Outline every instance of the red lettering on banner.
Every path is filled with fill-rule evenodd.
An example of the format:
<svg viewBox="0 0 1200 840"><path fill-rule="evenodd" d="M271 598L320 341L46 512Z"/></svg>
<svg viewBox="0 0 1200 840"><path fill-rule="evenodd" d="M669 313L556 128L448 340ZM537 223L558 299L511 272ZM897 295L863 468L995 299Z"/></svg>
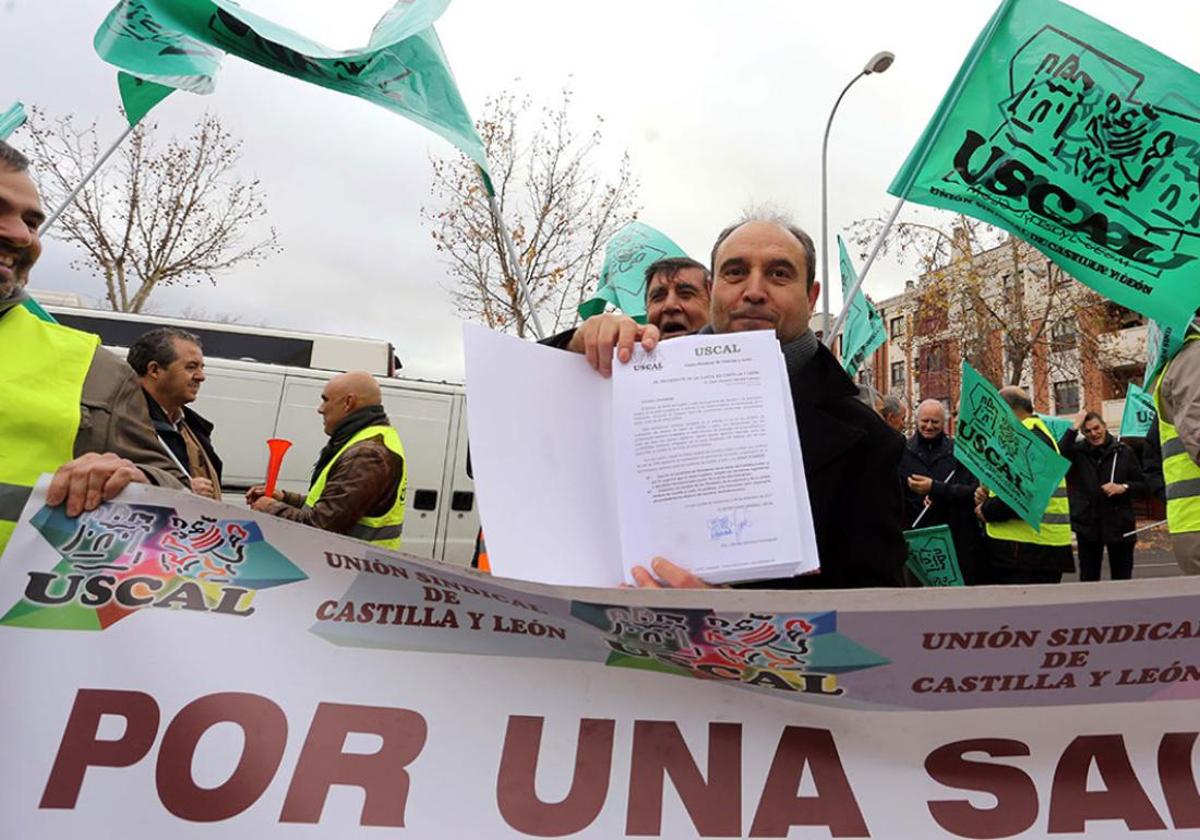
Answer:
<svg viewBox="0 0 1200 840"><path fill-rule="evenodd" d="M1079 736L1072 741L1062 755L1055 770L1049 808L1049 833L1082 833L1088 820L1123 820L1130 831L1162 830L1166 827L1140 784L1126 751L1123 736L1111 735ZM1088 777L1093 761L1107 788L1102 791L1088 791Z"/></svg>
<svg viewBox="0 0 1200 840"><path fill-rule="evenodd" d="M39 807L46 809L71 809L75 807L88 766L121 768L132 766L146 756L153 744L160 718L158 705L153 698L143 692L93 689L80 689L77 693L54 764L51 770ZM125 721L125 731L119 739L110 741L97 739L101 719L105 715L121 716Z"/></svg>
<svg viewBox="0 0 1200 840"><path fill-rule="evenodd" d="M579 832L594 822L604 805L609 789L612 762L615 722L610 719L582 719L580 723L572 781L566 797L557 803L546 803L536 794L536 775L544 717L510 716L504 742L497 782L497 802L501 816L510 827L523 834L538 837L559 837Z"/></svg>
<svg viewBox="0 0 1200 840"><path fill-rule="evenodd" d="M403 827L410 779L406 767L421 753L426 741L428 728L424 717L412 710L327 703L320 703L315 713L281 812L280 822L318 823L329 789L334 785L347 785L362 788L365 795L359 825ZM382 738L382 746L374 754L349 754L342 751L346 737L350 732L376 734Z"/></svg>
<svg viewBox="0 0 1200 840"><path fill-rule="evenodd" d="M665 777L669 776L700 837L738 837L741 833L741 725L736 723L710 723L707 756L707 776L702 776L675 722L638 720L634 726L626 826L627 835L661 835L664 783Z"/></svg>
<svg viewBox="0 0 1200 840"><path fill-rule="evenodd" d="M1165 733L1160 743L1158 754L1158 772L1170 815L1175 829L1200 828L1200 791L1193 771L1192 754L1199 733L1195 732Z"/></svg>
<svg viewBox="0 0 1200 840"><path fill-rule="evenodd" d="M213 822L228 819L246 810L260 798L274 777L283 755L287 738L287 720L279 706L266 698L253 694L229 692L207 695L185 706L168 725L160 745L156 770L156 781L159 798L168 811L182 819L198 822ZM243 731L244 745L236 767L228 779L216 788L202 788L195 783L191 770L195 751L200 739L212 726L224 722L236 723Z"/></svg>
<svg viewBox="0 0 1200 840"><path fill-rule="evenodd" d="M980 752L990 757L1014 757L1031 755L1029 747L1022 742L1008 739L981 738L954 742L934 750L925 760L925 769L931 778L947 787L990 794L996 798L997 804L992 808L978 808L966 800L932 800L927 803L933 819L945 830L960 837L982 840L1007 837L1022 833L1032 827L1038 816L1038 800L1036 787L1032 779L1022 770L1011 766L968 760L965 753Z"/></svg>
<svg viewBox="0 0 1200 840"><path fill-rule="evenodd" d="M786 837L791 826L827 826L832 837L870 837L869 832L840 759L832 734L829 730L788 726L781 735L750 830L749 837ZM807 766L818 795L812 797L796 796Z"/></svg>

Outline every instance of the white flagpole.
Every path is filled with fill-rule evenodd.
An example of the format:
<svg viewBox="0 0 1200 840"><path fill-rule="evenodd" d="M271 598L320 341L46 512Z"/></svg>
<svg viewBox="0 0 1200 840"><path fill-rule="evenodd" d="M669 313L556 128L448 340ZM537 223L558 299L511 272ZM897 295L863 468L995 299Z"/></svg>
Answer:
<svg viewBox="0 0 1200 840"><path fill-rule="evenodd" d="M42 224L38 232L40 236L44 236L54 223L71 204L82 190L91 180L108 159L132 132L135 126L130 124L119 137L104 153L96 162L91 169L65 200L54 210Z"/></svg>
<svg viewBox="0 0 1200 840"><path fill-rule="evenodd" d="M538 341L546 337L534 305L521 269L519 256L514 242L501 214L499 206L487 177L481 168L477 166L477 171L483 184L493 218L500 232L520 294L529 313L531 326Z"/></svg>
<svg viewBox="0 0 1200 840"><path fill-rule="evenodd" d="M905 198L901 197L898 201L873 245L868 257L859 273L857 282L843 300L841 311L833 327L824 338L826 347L832 347L834 341L841 329L849 313L850 303L859 292L863 285L869 270L881 249L888 234L905 202Z"/></svg>
<svg viewBox="0 0 1200 840"><path fill-rule="evenodd" d="M932 503L925 507L911 525L910 529L915 529L928 511L932 507ZM956 473L956 467L946 478L943 483L949 483Z"/></svg>
<svg viewBox="0 0 1200 840"><path fill-rule="evenodd" d="M1169 521L1165 519L1123 534L1123 537L1127 537L1152 529L1159 527L1167 523Z"/></svg>

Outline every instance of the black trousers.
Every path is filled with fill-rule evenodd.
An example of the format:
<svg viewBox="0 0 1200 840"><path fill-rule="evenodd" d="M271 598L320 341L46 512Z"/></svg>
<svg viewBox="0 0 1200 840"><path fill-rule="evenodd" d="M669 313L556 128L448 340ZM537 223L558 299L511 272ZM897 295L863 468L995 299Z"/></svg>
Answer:
<svg viewBox="0 0 1200 840"><path fill-rule="evenodd" d="M1112 580L1131 580L1134 559L1133 555L1135 544L1122 542L1106 543L1083 538L1077 535L1080 576L1080 581L1100 581L1104 551L1107 547L1111 576Z"/></svg>
<svg viewBox="0 0 1200 840"><path fill-rule="evenodd" d="M1050 584L1060 583L1063 575L1062 571L1016 569L1009 569L1001 568L992 570L989 582L996 585L1017 585Z"/></svg>

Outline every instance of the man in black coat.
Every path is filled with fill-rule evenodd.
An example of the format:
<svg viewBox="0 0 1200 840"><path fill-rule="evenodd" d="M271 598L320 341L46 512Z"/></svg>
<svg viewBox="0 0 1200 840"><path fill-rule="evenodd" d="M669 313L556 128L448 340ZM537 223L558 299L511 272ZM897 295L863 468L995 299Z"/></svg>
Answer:
<svg viewBox="0 0 1200 840"><path fill-rule="evenodd" d="M723 230L713 247L711 325L700 332L726 333L772 328L782 344L799 432L821 568L818 574L755 582L755 588L841 588L901 586L906 551L901 526L903 506L898 474L904 439L885 424L873 410L858 401L856 386L808 326L821 286L815 282L815 248L810 237L802 230L780 219L748 218ZM608 376L615 347L619 363L629 362L636 342L651 351L660 337L657 327L609 314L601 321L592 318L581 327L577 342L594 368ZM708 584L663 558L655 558L651 571L636 566L632 574L640 586L700 587Z"/></svg>
<svg viewBox="0 0 1200 840"><path fill-rule="evenodd" d="M1131 447L1109 435L1101 415L1089 411L1060 439L1061 454L1072 462L1066 477L1072 528L1077 537L1080 581L1100 581L1104 552L1107 547L1112 580L1126 580L1132 577L1136 535L1123 536L1137 528L1131 498L1147 496L1150 491L1140 459Z"/></svg>
<svg viewBox="0 0 1200 840"><path fill-rule="evenodd" d="M979 480L955 459L953 440L945 433L946 409L940 401L930 399L920 403L916 413L917 430L908 442L902 459L900 473L905 482L905 523L907 528L949 525L957 557L965 582L969 585L985 582L986 559L982 544L982 532L974 511L974 494Z"/></svg>

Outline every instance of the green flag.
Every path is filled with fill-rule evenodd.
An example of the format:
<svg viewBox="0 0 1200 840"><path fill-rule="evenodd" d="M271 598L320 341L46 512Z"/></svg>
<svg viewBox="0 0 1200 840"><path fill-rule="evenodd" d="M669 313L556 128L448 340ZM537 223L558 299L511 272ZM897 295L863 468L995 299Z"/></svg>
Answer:
<svg viewBox="0 0 1200 840"><path fill-rule="evenodd" d="M979 36L935 115L888 190L894 195L976 217L1022 236L1076 278L1108 298L1167 324L1183 326L1200 304L1200 235L1200 75L1116 30L1056 0L1005 0Z"/></svg>
<svg viewBox="0 0 1200 840"><path fill-rule="evenodd" d="M24 109L23 103L16 101L12 106L2 113L0 113L0 140L5 140L18 128L25 123L27 116Z"/></svg>
<svg viewBox="0 0 1200 840"><path fill-rule="evenodd" d="M1060 480L1065 476L1070 464L1046 445L1036 433L1024 427L994 387L964 360L962 364L959 416L954 444L954 456L1033 528L1039 531L1042 515Z"/></svg>
<svg viewBox="0 0 1200 840"><path fill-rule="evenodd" d="M845 300L857 283L857 275L840 234L837 238L840 257L840 268L844 306L848 306L849 312L845 320L842 340L841 363L847 374L853 377L867 357L886 341L886 334L882 318L860 289L851 302Z"/></svg>
<svg viewBox="0 0 1200 840"><path fill-rule="evenodd" d="M198 94L212 93L222 58L221 52L188 35L172 24L171 19L156 0L124 0L112 9L98 29L93 40L94 49L103 60L146 82ZM127 81L123 83L119 75L118 82L127 113L138 110L142 96L148 98L148 91L143 90L134 108L126 98ZM168 0L163 5L177 6L177 0Z"/></svg>
<svg viewBox="0 0 1200 840"><path fill-rule="evenodd" d="M30 296L22 304L24 308L41 320L53 323L57 323L56 319L49 313L35 300Z"/></svg>
<svg viewBox="0 0 1200 840"><path fill-rule="evenodd" d="M1157 413L1153 394L1146 391L1134 383L1130 381L1127 391L1120 429L1120 437L1147 437L1157 419Z"/></svg>
<svg viewBox="0 0 1200 840"><path fill-rule="evenodd" d="M687 256L682 249L663 233L648 225L634 221L621 228L605 246L605 259L600 275L598 287L593 297L578 307L579 314L583 319L602 313L609 304L641 323L645 323L646 317L644 273L647 267L660 259Z"/></svg>
<svg viewBox="0 0 1200 840"><path fill-rule="evenodd" d="M143 79L124 72L118 72L118 87L127 121L130 126L136 126L150 110L174 91L172 87Z"/></svg>
<svg viewBox="0 0 1200 840"><path fill-rule="evenodd" d="M196 70L205 72L210 80L217 67L211 55L231 54L273 71L370 101L422 125L449 140L481 166L487 167L483 146L457 88L432 24L448 4L448 0L400 0L379 20L366 47L344 51L333 50L252 13L228 0L123 0L111 14L102 31L115 19L123 27L131 19L142 28L138 35L123 37L120 31L106 42L119 43L122 49L101 49L99 32L96 49L105 60L140 77L170 85L163 76L172 75L167 66L155 69L165 52L156 44L160 38L185 45L169 52L175 64L185 63L174 53L189 52L195 43L203 50L197 57ZM136 40L149 31L153 37Z"/></svg>
<svg viewBox="0 0 1200 840"><path fill-rule="evenodd" d="M965 584L958 562L951 532L946 524L903 532L907 545L907 554L906 565L924 587L945 586L964 586Z"/></svg>
<svg viewBox="0 0 1200 840"><path fill-rule="evenodd" d="M1047 426L1050 430L1056 442L1074 425L1073 420L1039 413L1038 416Z"/></svg>
<svg viewBox="0 0 1200 840"><path fill-rule="evenodd" d="M1184 345L1187 329L1163 325L1152 319L1147 323L1146 350L1146 369L1141 389L1153 392L1156 378L1165 365Z"/></svg>

